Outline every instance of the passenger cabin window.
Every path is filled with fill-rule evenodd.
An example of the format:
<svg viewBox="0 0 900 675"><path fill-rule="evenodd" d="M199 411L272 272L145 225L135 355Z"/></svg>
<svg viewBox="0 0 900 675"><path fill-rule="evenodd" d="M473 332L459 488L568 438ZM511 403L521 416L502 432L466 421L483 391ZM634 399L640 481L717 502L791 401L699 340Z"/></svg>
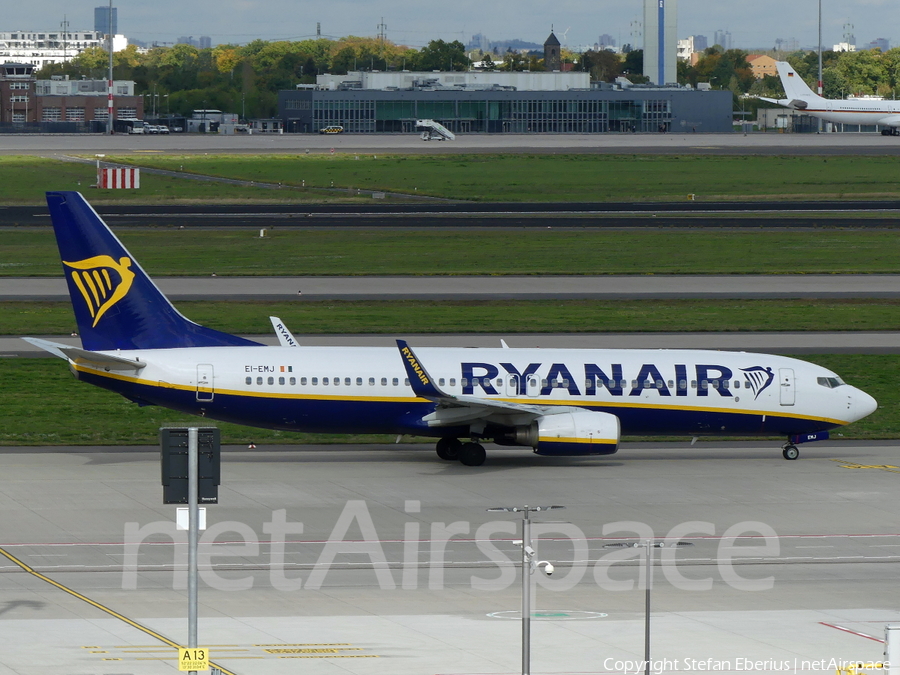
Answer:
<svg viewBox="0 0 900 675"><path fill-rule="evenodd" d="M449 386L454 387L456 386L456 382L455 378L450 378L449 382Z"/></svg>
<svg viewBox="0 0 900 675"><path fill-rule="evenodd" d="M285 378L283 377L279 377L278 380L279 385L284 385L285 383Z"/></svg>
<svg viewBox="0 0 900 675"><path fill-rule="evenodd" d="M267 383L270 385L274 384L274 377L270 376L267 379Z"/></svg>
<svg viewBox="0 0 900 675"><path fill-rule="evenodd" d="M357 387L358 386L362 386L363 384L363 380L361 377L357 377L356 380Z"/></svg>
<svg viewBox="0 0 900 675"><path fill-rule="evenodd" d="M351 378L348 377L344 379L344 382L345 386L350 386L351 384Z"/></svg>
<svg viewBox="0 0 900 675"><path fill-rule="evenodd" d="M289 380L289 384L292 386L296 385L296 379L295 377L291 377Z"/></svg>
<svg viewBox="0 0 900 675"><path fill-rule="evenodd" d="M381 378L381 386L387 386L387 378Z"/></svg>
<svg viewBox="0 0 900 675"><path fill-rule="evenodd" d="M370 386L375 386L375 379L374 377L370 377L368 380L369 387Z"/></svg>
<svg viewBox="0 0 900 675"><path fill-rule="evenodd" d="M247 385L251 385L252 383L252 379L251 377L247 377L245 378L245 382Z"/></svg>
<svg viewBox="0 0 900 675"><path fill-rule="evenodd" d="M404 386L410 386L410 382L408 378L404 378Z"/></svg>
<svg viewBox="0 0 900 675"><path fill-rule="evenodd" d="M438 382L441 387L445 386L445 379L440 377Z"/></svg>
<svg viewBox="0 0 900 675"><path fill-rule="evenodd" d="M257 385L262 385L263 383L263 379L260 375L258 378L257 376Z"/></svg>
<svg viewBox="0 0 900 675"><path fill-rule="evenodd" d="M323 377L322 380L322 384L326 386L329 384L329 378L325 377Z"/></svg>
<svg viewBox="0 0 900 675"><path fill-rule="evenodd" d="M307 379L306 377L302 377L301 376L300 381L301 386L306 386L307 384Z"/></svg>
<svg viewBox="0 0 900 675"><path fill-rule="evenodd" d="M392 378L392 385L396 387L397 385L398 387L399 382L398 378Z"/></svg>

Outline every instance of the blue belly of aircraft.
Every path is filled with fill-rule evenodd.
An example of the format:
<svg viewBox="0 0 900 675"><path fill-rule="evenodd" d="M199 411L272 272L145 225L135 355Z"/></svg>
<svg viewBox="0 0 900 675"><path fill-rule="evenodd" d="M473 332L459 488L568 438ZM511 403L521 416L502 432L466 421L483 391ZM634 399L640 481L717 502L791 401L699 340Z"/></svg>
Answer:
<svg viewBox="0 0 900 675"><path fill-rule="evenodd" d="M310 398L296 399L215 393L212 401L198 401L196 392L110 379L93 373L78 372L80 380L115 391L135 401L157 405L212 419L249 426L299 432L367 434L411 434L436 437L468 434L468 428L428 427L421 418L434 410L435 403L421 400L397 401L340 399L335 397L319 399ZM585 408L619 417L622 435L785 435L815 433L838 426L823 421L792 417L787 413L763 415L759 413L744 413L640 407L608 406L599 403Z"/></svg>

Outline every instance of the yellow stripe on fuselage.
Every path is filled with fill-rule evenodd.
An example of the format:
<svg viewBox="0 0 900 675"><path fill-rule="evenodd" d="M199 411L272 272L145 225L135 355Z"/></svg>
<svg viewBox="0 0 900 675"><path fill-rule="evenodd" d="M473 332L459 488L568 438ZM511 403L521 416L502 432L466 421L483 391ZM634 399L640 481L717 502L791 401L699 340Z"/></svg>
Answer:
<svg viewBox="0 0 900 675"><path fill-rule="evenodd" d="M597 439L570 437L539 437L539 443L554 443L581 444L605 444L618 445L618 439Z"/></svg>

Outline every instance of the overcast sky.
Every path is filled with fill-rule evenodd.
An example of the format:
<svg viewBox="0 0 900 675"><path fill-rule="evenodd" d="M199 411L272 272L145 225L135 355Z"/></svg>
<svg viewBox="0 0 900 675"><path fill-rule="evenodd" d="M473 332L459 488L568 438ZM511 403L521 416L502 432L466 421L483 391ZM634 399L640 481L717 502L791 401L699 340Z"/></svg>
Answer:
<svg viewBox="0 0 900 675"><path fill-rule="evenodd" d="M518 38L542 44L553 26L562 43L574 48L592 46L603 32L614 37L619 43L641 43L632 38L632 22L641 21L642 0L557 0L551 3L534 0L457 0L450 2L395 0L379 4L370 0L330 0L326 2L305 2L294 0L112 0L118 9L118 31L135 40L170 42L183 35L209 35L214 43L245 43L255 39L301 39L314 36L319 21L323 36L335 38L348 35L376 36L383 18L389 40L418 48L433 39L468 41L474 33L484 33L491 41ZM817 40L817 0L717 0L678 0L678 38L700 33L712 39L715 30L730 30L736 48L773 47L777 38L798 40L801 46L813 46ZM851 24L859 46L881 36L893 41L900 14L896 0L823 0L823 42L827 47L842 40L845 24ZM65 14L71 30L93 29L93 7L101 3L89 0L81 4L58 0L5 3L0 30L58 30Z"/></svg>

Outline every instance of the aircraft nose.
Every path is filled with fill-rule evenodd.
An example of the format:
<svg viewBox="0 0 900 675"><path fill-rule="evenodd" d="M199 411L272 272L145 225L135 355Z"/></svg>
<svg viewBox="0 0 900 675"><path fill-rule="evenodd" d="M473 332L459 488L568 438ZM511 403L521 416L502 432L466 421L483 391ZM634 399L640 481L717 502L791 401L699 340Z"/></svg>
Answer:
<svg viewBox="0 0 900 675"><path fill-rule="evenodd" d="M854 388L850 396L850 409L853 415L853 421L861 419L871 414L877 410L878 406L876 399L862 390Z"/></svg>

